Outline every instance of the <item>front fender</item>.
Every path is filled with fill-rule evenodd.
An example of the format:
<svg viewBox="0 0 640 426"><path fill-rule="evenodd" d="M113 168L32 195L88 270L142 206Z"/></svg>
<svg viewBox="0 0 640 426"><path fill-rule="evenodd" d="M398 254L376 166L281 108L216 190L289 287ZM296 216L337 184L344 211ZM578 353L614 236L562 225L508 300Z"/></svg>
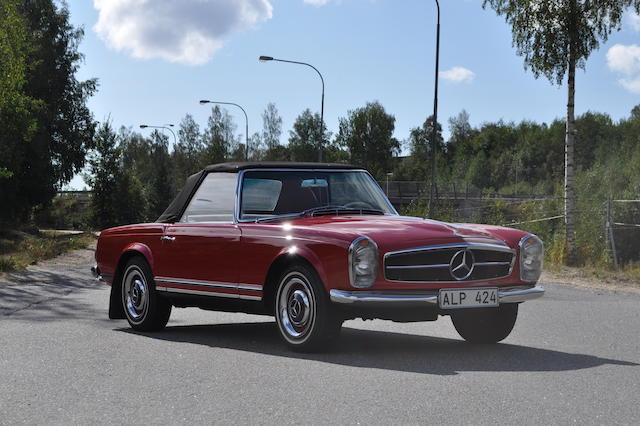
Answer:
<svg viewBox="0 0 640 426"><path fill-rule="evenodd" d="M134 252L142 254L145 258L153 272L154 266L154 258L151 250L146 244L135 242L137 243L132 243L126 246L121 252L119 258L121 259L129 253Z"/></svg>

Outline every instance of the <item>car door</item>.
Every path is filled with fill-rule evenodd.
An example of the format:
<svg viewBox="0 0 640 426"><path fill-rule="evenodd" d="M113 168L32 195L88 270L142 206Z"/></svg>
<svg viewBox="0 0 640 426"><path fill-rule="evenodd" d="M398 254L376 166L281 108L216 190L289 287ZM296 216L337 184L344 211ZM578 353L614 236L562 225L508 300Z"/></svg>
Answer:
<svg viewBox="0 0 640 426"><path fill-rule="evenodd" d="M157 275L155 279L158 289L178 293L230 297L237 297L238 271L240 264L240 230L234 222L234 214L237 179L237 173L209 173L204 179L189 202L179 222L167 225L163 234L159 258L155 268Z"/></svg>

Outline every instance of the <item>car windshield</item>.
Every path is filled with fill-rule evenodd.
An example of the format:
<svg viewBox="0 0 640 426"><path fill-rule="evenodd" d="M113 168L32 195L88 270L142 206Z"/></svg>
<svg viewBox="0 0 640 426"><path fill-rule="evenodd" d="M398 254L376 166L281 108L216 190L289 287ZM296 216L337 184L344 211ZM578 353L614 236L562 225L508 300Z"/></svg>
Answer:
<svg viewBox="0 0 640 426"><path fill-rule="evenodd" d="M306 213L315 214L352 213L375 214L397 214L376 182L364 171L264 171L248 171L243 174L240 216L240 220L260 220L282 215L290 215Z"/></svg>

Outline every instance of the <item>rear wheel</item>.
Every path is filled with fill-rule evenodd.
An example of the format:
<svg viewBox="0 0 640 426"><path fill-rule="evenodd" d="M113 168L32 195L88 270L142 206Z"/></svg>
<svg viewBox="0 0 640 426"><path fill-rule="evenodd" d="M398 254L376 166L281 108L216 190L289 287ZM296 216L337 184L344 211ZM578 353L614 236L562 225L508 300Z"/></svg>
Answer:
<svg viewBox="0 0 640 426"><path fill-rule="evenodd" d="M315 271L305 265L300 264L287 268L280 277L275 299L275 313L277 325L281 337L288 346L295 350L302 351L310 351L319 350L325 347L334 339L338 337L342 324L342 320L332 312L332 308L325 291Z"/></svg>
<svg viewBox="0 0 640 426"><path fill-rule="evenodd" d="M518 310L518 304L503 304L496 308L464 309L458 311L451 314L451 320L458 333L467 341L473 343L496 343L506 338L512 330L516 322Z"/></svg>
<svg viewBox="0 0 640 426"><path fill-rule="evenodd" d="M138 256L130 260L127 264L123 275L122 286L122 303L126 317L130 325L134 330L143 331L155 331L163 329L166 325L169 319L171 311L171 304L166 300L160 297L157 293L150 268L146 261Z"/></svg>

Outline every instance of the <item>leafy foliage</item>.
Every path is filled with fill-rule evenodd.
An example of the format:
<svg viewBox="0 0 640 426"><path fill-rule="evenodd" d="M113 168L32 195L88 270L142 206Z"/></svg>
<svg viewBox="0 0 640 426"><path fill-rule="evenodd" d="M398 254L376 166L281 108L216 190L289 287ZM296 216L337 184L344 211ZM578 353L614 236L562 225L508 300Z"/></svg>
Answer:
<svg viewBox="0 0 640 426"><path fill-rule="evenodd" d="M324 145L324 141L329 140L331 135L326 129L326 126L322 126L323 130L322 136L320 131L321 123L320 113L312 114L310 110L306 108L296 119L294 123L293 128L289 133L289 149L292 161L312 162L318 160L318 154L320 147Z"/></svg>
<svg viewBox="0 0 640 426"><path fill-rule="evenodd" d="M620 28L621 18L628 7L633 6L640 14L640 0L553 0L549 1L531 0L483 0L483 7L491 6L498 15L503 15L513 30L513 43L519 55L524 57L525 67L530 69L536 77L543 75L560 86L568 70L570 53L576 60L577 66L584 68L590 53L599 48L600 43L606 41L611 32Z"/></svg>
<svg viewBox="0 0 640 426"><path fill-rule="evenodd" d="M349 154L349 162L361 165L370 171L374 176L381 177L391 168L393 154L398 154L401 145L393 136L395 125L395 117L387 113L382 105L378 102L372 102L363 107L348 112L348 117L340 120L339 130L336 140L339 145L345 148Z"/></svg>
<svg viewBox="0 0 640 426"><path fill-rule="evenodd" d="M85 162L85 156L94 132L94 122L86 103L97 87L96 80L78 81L75 75L83 56L77 49L84 32L70 25L68 11L64 3L59 8L54 0L37 0L29 1L7 0L0 3L0 68L2 72L0 80L0 127L2 131L0 147L0 202L5 206L0 213L0 222L25 220L35 205L49 202L56 190L81 170Z"/></svg>

